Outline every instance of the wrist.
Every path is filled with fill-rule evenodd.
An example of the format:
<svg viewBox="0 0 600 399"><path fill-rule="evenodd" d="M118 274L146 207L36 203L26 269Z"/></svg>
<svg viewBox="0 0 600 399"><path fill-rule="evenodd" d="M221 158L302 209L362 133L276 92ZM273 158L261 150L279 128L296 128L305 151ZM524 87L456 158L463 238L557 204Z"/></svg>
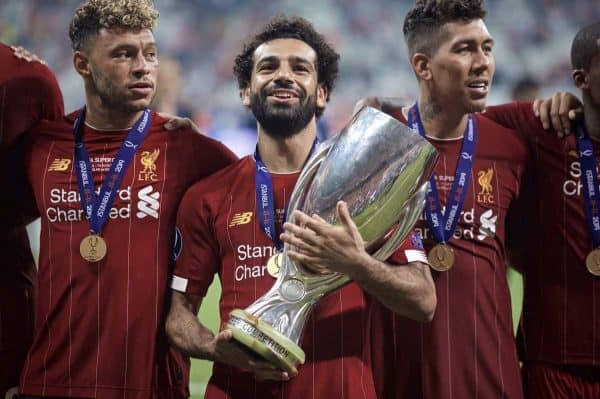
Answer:
<svg viewBox="0 0 600 399"><path fill-rule="evenodd" d="M355 264L351 266L348 270L347 275L353 280L358 282L369 278L369 277L378 266L379 268L379 261L378 261L365 251L363 250L356 259Z"/></svg>

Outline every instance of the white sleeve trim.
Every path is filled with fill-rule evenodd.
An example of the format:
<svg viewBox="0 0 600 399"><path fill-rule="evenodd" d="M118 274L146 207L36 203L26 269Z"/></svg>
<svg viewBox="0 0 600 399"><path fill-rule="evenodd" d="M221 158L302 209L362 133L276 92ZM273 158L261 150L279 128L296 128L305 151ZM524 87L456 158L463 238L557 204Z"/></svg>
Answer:
<svg viewBox="0 0 600 399"><path fill-rule="evenodd" d="M187 288L188 283L188 279L173 275L171 283L171 288L175 290L180 292L185 293Z"/></svg>
<svg viewBox="0 0 600 399"><path fill-rule="evenodd" d="M405 255L408 263L417 261L422 263L429 264L427 257L424 251L422 250L405 250Z"/></svg>

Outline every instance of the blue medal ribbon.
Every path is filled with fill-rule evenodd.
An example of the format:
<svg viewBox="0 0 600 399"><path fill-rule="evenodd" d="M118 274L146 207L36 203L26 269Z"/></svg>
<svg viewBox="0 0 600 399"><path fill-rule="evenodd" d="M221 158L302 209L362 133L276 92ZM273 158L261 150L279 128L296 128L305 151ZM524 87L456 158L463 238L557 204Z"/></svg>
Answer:
<svg viewBox="0 0 600 399"><path fill-rule="evenodd" d="M76 119L74 125L74 157L81 204L90 223L90 230L92 234L99 234L107 219L122 179L137 149L145 138L150 128L152 119L150 111L146 109L131 129L116 155L102 184L99 194L94 193L94 181L90 159L83 141L83 137L86 108L84 106Z"/></svg>
<svg viewBox="0 0 600 399"><path fill-rule="evenodd" d="M258 214L260 226L271 241L275 243L276 248L279 252L283 251L284 244L276 234L275 221L275 209L273 187L271 174L260 157L257 144L254 154L255 163L256 195L257 205L259 210ZM315 139L307 159L311 156L319 140ZM283 220L286 220L287 208L284 211Z"/></svg>
<svg viewBox="0 0 600 399"><path fill-rule="evenodd" d="M583 188L584 198L584 202L589 230L591 234L594 248L600 247L600 213L599 188L596 167L596 161L592 142L583 121L576 124L576 138L581 167L581 177Z"/></svg>
<svg viewBox="0 0 600 399"><path fill-rule="evenodd" d="M470 180L474 155L477 141L477 127L473 117L470 113L464 133L462 146L453 182L444 214L440 205L438 193L434 176L430 178L429 185L426 196L425 212L428 223L434 239L439 243L447 243L453 235L461 213L468 189L467 185ZM410 108L407 120L408 124L424 138L426 133L420 117L417 102Z"/></svg>

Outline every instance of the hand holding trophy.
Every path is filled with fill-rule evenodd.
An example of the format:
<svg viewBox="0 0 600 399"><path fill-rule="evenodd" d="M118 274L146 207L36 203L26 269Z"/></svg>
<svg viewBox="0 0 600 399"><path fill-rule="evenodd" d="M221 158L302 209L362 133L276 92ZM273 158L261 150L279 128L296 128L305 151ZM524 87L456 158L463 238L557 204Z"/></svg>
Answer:
<svg viewBox="0 0 600 399"><path fill-rule="evenodd" d="M436 150L415 132L393 118L373 108L367 107L362 109L338 135L320 145L304 167L290 201L287 221L293 223L296 209L308 215L317 215L325 222L336 225L341 210L342 217L351 217L364 243L366 251L378 260L385 260L393 253L410 231L422 211L428 182L437 158ZM324 270L317 271L293 261L285 253L291 249L287 243L283 251L269 260L268 270L279 271L276 282L268 292L245 309L233 309L225 328L231 330L236 341L251 351L292 375L297 374L297 366L304 362L305 355L299 344L307 317L314 305L320 298L350 281L346 274Z"/></svg>

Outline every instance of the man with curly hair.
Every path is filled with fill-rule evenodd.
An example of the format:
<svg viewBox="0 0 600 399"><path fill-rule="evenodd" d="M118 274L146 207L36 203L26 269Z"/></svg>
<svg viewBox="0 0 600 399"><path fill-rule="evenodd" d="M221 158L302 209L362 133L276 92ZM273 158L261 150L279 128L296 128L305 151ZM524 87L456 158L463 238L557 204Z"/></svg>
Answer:
<svg viewBox="0 0 600 399"><path fill-rule="evenodd" d="M246 45L236 59L234 71L237 78L243 105L251 109L257 121L258 141L254 155L245 158L193 186L185 195L178 213L177 224L182 246L174 271L172 304L167 320L167 333L176 346L191 356L215 361L213 374L206 391L206 398L302 399L307 398L376 398L365 339L367 317L371 300L364 291L383 301L401 314L420 320L430 319L435 307L435 293L419 238L412 236L403 243L390 262L403 267L393 267L373 259L365 252L362 240L343 203L338 204L341 226L326 228L332 243L331 268L340 272L342 268L357 281L320 300L307 324L301 345L307 356L305 364L299 367L296 376L246 353L232 342L232 331L225 329L215 335L197 320L196 313L210 283L216 273L222 284L220 307L221 320L225 322L234 308L245 308L269 290L279 269L267 267L268 259L282 249L281 233L288 201L301 169L315 144L317 118L322 115L337 77L339 56L309 22L301 18L275 17Z"/></svg>
<svg viewBox="0 0 600 399"><path fill-rule="evenodd" d="M484 109L494 72L493 41L483 20L486 13L480 0L419 0L405 17L403 29L411 63L419 85L419 97L411 108L398 106L389 100L380 100L382 108L426 137L437 149L440 155L426 203L426 212L417 226L423 234L438 297L438 306L432 323L426 325L395 316L381 307L373 315L373 331L383 331L383 336L372 335L373 353L381 356L373 362L380 396L384 398L425 398L429 399L460 398L519 398L523 396L512 322L511 304L507 280L505 245L520 235L514 224L517 207L520 200L528 154L526 143L516 132L502 127L479 113Z"/></svg>
<svg viewBox="0 0 600 399"><path fill-rule="evenodd" d="M27 397L82 397L143 399L188 397L189 362L169 346L163 330L176 209L184 191L194 182L233 162L236 157L220 143L189 130L170 132L164 129L165 120L148 109L154 96L158 66L157 48L152 31L159 15L149 0L88 0L76 10L69 32L72 43L74 68L83 79L86 98L86 106L55 122L43 122L32 128L27 149L26 170L42 220L35 335L21 378L20 392Z"/></svg>
<svg viewBox="0 0 600 399"><path fill-rule="evenodd" d="M20 47L8 46L0 43L0 134L0 186L9 189L12 194L3 196L0 212L0 240L3 257L3 266L0 270L0 398L4 398L9 389L16 392L20 372L33 337L34 319L35 278L36 274L35 265L30 249L25 225L34 219L35 211L33 202L25 204L22 199L29 193L23 166L23 147L24 133L40 119L57 119L63 116L63 99L56 79L45 63L33 54Z"/></svg>

